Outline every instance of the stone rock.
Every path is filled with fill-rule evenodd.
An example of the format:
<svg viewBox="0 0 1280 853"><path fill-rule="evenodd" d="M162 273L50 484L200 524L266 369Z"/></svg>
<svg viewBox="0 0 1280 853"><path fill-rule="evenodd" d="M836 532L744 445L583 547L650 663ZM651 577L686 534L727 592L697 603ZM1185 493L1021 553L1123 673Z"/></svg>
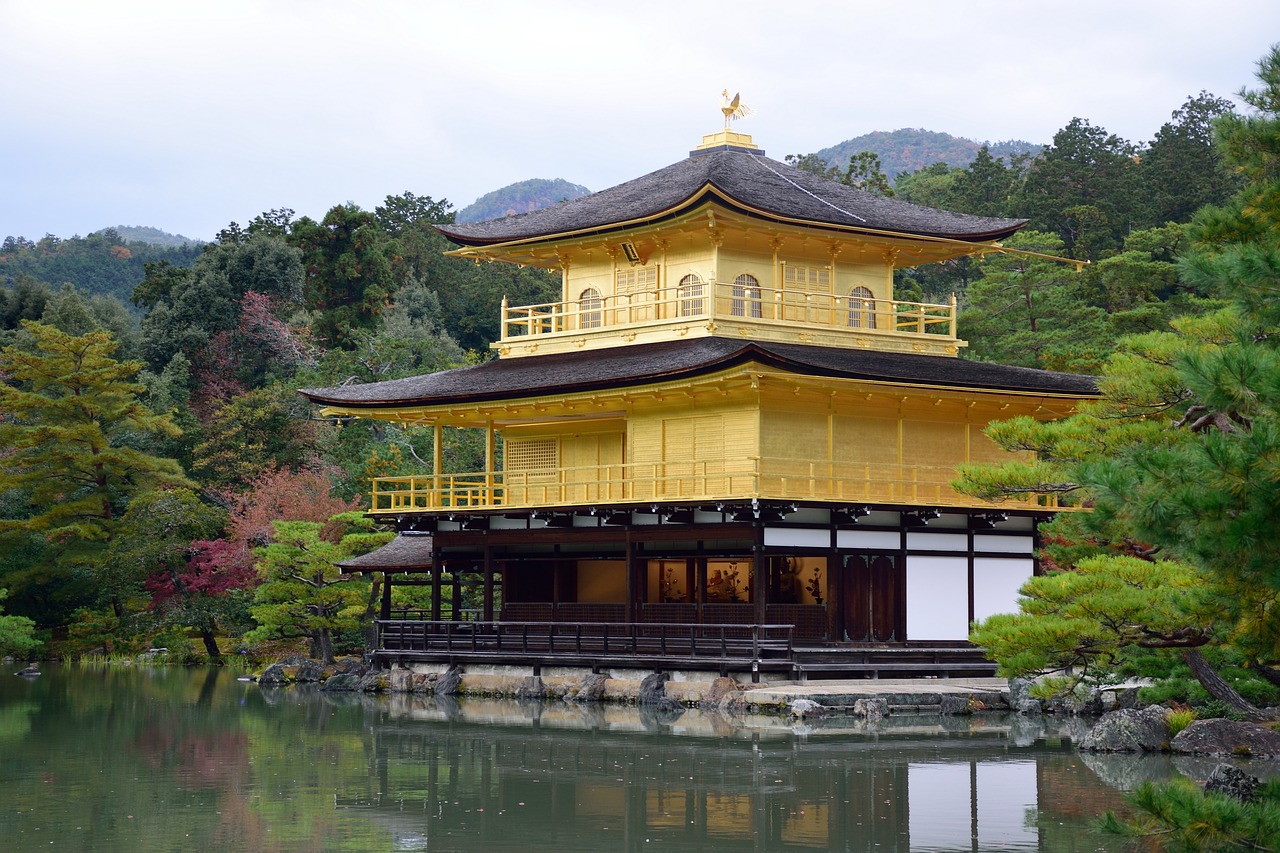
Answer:
<svg viewBox="0 0 1280 853"><path fill-rule="evenodd" d="M1014 707L1018 714L1028 716L1042 716L1044 712L1043 703L1039 700L1028 698L1024 698L1017 703Z"/></svg>
<svg viewBox="0 0 1280 853"><path fill-rule="evenodd" d="M1166 710L1162 706L1137 710L1130 709L1114 711L1104 715L1081 741L1080 746L1081 751L1114 752L1155 752L1167 750L1169 746L1170 731L1166 719Z"/></svg>
<svg viewBox="0 0 1280 853"><path fill-rule="evenodd" d="M390 682L389 673L384 670L376 670L367 673L359 678L358 683L358 690L365 693L374 692L387 692L390 687Z"/></svg>
<svg viewBox="0 0 1280 853"><path fill-rule="evenodd" d="M277 662L268 666L258 677L258 683L261 685L269 685L276 686L291 683L292 679L285 664L281 662Z"/></svg>
<svg viewBox="0 0 1280 853"><path fill-rule="evenodd" d="M580 688L571 696L566 693L566 701L571 701L585 703L592 703L601 701L604 695L608 678L605 674L593 673L583 677Z"/></svg>
<svg viewBox="0 0 1280 853"><path fill-rule="evenodd" d="M14 674L24 677L32 677L39 676L42 674L37 663L32 663Z"/></svg>
<svg viewBox="0 0 1280 853"><path fill-rule="evenodd" d="M546 698L547 691L542 678L539 676L530 676L522 679L519 684L514 693L514 697L518 700L541 700Z"/></svg>
<svg viewBox="0 0 1280 853"><path fill-rule="evenodd" d="M1176 753L1211 755L1230 755L1255 758L1280 756L1280 733L1254 723L1233 721L1224 719L1195 720L1174 738L1169 747Z"/></svg>
<svg viewBox="0 0 1280 853"><path fill-rule="evenodd" d="M295 667L300 666L310 661L311 659L301 655L289 655L277 661L277 663L286 667Z"/></svg>
<svg viewBox="0 0 1280 853"><path fill-rule="evenodd" d="M429 694L434 693L437 676L437 673L413 673L411 681L411 689L414 694Z"/></svg>
<svg viewBox="0 0 1280 853"><path fill-rule="evenodd" d="M1104 713L1111 710L1132 709L1138 707L1138 694L1140 687L1118 687L1100 691L1100 697Z"/></svg>
<svg viewBox="0 0 1280 853"><path fill-rule="evenodd" d="M666 675L661 673L652 673L641 679L637 700L640 705L657 705L662 699L666 698L665 693Z"/></svg>
<svg viewBox="0 0 1280 853"><path fill-rule="evenodd" d="M393 693L409 693L414 691L414 679L415 673L411 670L405 667L395 667L388 672L389 691Z"/></svg>
<svg viewBox="0 0 1280 853"><path fill-rule="evenodd" d="M337 659L336 662L325 669L330 675L335 674L362 674L367 671L368 667L360 658L352 657Z"/></svg>
<svg viewBox="0 0 1280 853"><path fill-rule="evenodd" d="M854 716L865 718L869 721L877 721L888 715L888 701L882 697L856 699L852 707L852 712Z"/></svg>
<svg viewBox="0 0 1280 853"><path fill-rule="evenodd" d="M949 695L942 695L939 707L939 713L944 716L959 715L968 715L973 713L973 708L969 697L965 696Z"/></svg>
<svg viewBox="0 0 1280 853"><path fill-rule="evenodd" d="M324 667L320 662L308 659L297 665L294 674L294 680L298 682L313 683L321 681L324 674Z"/></svg>
<svg viewBox="0 0 1280 853"><path fill-rule="evenodd" d="M324 681L320 689L327 692L353 692L359 690L361 679L358 675L344 673L333 675Z"/></svg>
<svg viewBox="0 0 1280 853"><path fill-rule="evenodd" d="M699 708L710 709L719 708L722 702L726 696L735 695L739 692L739 686L733 679L726 677L717 677L698 703Z"/></svg>
<svg viewBox="0 0 1280 853"><path fill-rule="evenodd" d="M796 699L791 702L788 709L789 716L796 719L811 719L820 718L826 715L827 709L818 703L807 699Z"/></svg>
<svg viewBox="0 0 1280 853"><path fill-rule="evenodd" d="M1009 679L1009 698L1008 703L1011 708L1017 708L1021 702L1031 698L1030 693L1035 680L1023 677L1015 677Z"/></svg>
<svg viewBox="0 0 1280 853"><path fill-rule="evenodd" d="M438 676L435 685L435 694L438 696L452 696L457 694L461 685L462 677L462 671L456 666L450 666L448 670Z"/></svg>
<svg viewBox="0 0 1280 853"><path fill-rule="evenodd" d="M1253 802L1257 797L1256 789L1261 785L1259 778L1247 774L1242 770L1229 764L1220 764L1215 767L1206 780L1205 791L1227 795L1243 802Z"/></svg>

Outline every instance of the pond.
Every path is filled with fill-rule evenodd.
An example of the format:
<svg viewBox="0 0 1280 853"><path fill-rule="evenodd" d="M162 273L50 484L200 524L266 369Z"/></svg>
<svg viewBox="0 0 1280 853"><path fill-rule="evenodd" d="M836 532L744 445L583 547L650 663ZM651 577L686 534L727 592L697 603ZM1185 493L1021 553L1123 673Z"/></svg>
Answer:
<svg viewBox="0 0 1280 853"><path fill-rule="evenodd" d="M663 713L624 707L328 694L300 687L266 690L218 669L46 666L44 676L25 680L0 670L0 838L6 850L182 851L191 850L308 851L907 850L1122 850L1122 841L1091 830L1093 817L1120 804L1120 787L1178 772L1169 760L1099 759L1077 755L1072 745L1080 727L1046 731L1019 717L896 717L875 726L839 718L806 725L775 718L727 719L714 712Z"/></svg>

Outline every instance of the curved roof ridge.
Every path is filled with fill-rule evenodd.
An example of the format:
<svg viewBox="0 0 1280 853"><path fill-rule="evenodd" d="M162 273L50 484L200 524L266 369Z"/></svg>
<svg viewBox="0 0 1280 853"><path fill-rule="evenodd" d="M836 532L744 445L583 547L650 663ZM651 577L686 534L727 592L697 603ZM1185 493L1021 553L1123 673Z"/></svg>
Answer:
<svg viewBox="0 0 1280 853"><path fill-rule="evenodd" d="M377 408L478 403L619 388L694 377L755 362L797 374L944 388L1054 394L1080 397L1097 396L1096 377L921 354L736 340L717 337L710 337L500 360L426 375L359 385L299 390L313 402L351 408Z"/></svg>
<svg viewBox="0 0 1280 853"><path fill-rule="evenodd" d="M968 241L1002 239L1024 226L1027 220L983 217L924 207L851 187L745 150L726 148L701 152L643 176L556 206L477 223L436 226L437 230L456 243L473 246L534 240L564 234L609 230L623 224L674 215L696 203L707 186L714 187L731 202L736 201L746 209L800 223Z"/></svg>

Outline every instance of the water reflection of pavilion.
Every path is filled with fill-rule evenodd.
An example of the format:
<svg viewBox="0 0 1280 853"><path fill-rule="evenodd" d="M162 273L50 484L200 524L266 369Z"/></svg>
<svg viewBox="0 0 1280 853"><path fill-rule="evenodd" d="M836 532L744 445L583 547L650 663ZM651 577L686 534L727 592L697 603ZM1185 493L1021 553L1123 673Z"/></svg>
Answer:
<svg viewBox="0 0 1280 853"><path fill-rule="evenodd" d="M1015 748L1004 731L919 734L846 735L703 737L673 737L668 720L642 719L632 710L635 728L651 727L652 734L559 728L532 717L519 726L440 719L425 725L395 721L372 729L369 790L344 792L336 799L338 808L367 810L392 832L401 849L570 850L626 849L803 850L1043 850L1044 834L1083 831L1086 819L1076 814L1065 826L1057 815L1041 830L1036 815L1056 806L1040 797L1045 772L1053 772L1052 797L1078 799L1072 785L1114 796L1083 768L1064 783L1061 769L1049 765L1073 762L1069 750L1059 758Z"/></svg>

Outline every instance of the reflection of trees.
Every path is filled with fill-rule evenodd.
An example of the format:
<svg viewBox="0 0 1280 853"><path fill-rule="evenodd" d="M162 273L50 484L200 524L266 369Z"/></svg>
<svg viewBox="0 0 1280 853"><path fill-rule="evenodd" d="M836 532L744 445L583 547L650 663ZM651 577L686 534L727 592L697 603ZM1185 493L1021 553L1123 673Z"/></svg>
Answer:
<svg viewBox="0 0 1280 853"><path fill-rule="evenodd" d="M176 670L106 670L46 675L27 737L6 742L0 777L12 809L0 810L0 834L21 831L37 816L93 834L95 849L331 850L444 849L697 849L734 850L909 849L928 835L959 839L968 850L973 816L995 813L995 824L1035 836L1043 849L1069 849L1067 840L1084 832L1091 811L1117 802L1064 743L1061 755L1015 748L997 719L977 729L960 721L918 718L913 728L836 729L823 720L801 738L783 723L774 730L737 728L721 716L689 711L672 718L641 720L635 709L608 705L352 696L337 704L324 692L290 688L273 695L222 675ZM1026 829L1022 809L1040 804L1039 828ZM938 824L942 804L957 824Z"/></svg>

